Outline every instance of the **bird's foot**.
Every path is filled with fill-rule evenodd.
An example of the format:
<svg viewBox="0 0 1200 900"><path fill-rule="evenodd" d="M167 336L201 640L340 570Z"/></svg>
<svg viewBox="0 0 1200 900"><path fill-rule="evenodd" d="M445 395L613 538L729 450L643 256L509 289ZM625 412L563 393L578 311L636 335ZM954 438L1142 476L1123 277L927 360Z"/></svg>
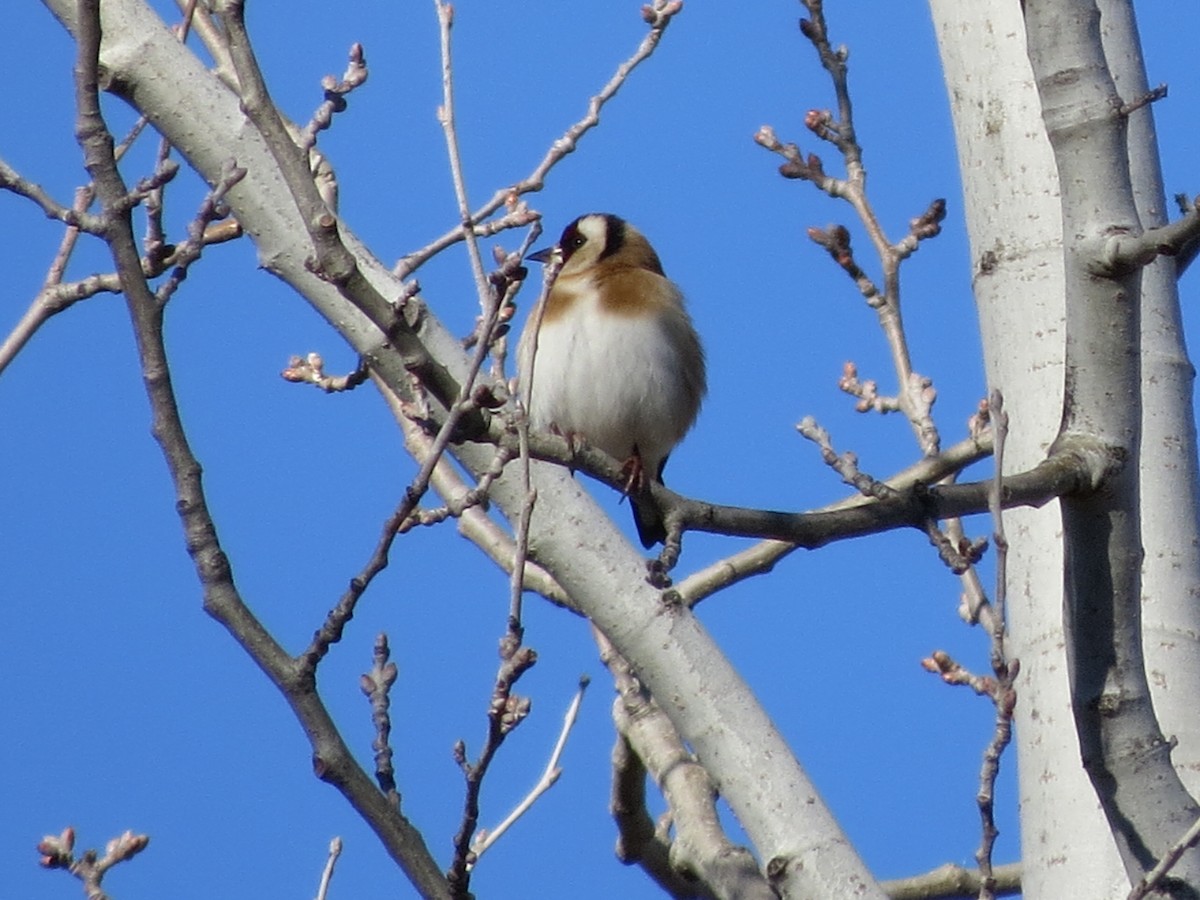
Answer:
<svg viewBox="0 0 1200 900"><path fill-rule="evenodd" d="M623 481L622 493L624 497L643 494L647 487L646 470L639 450L635 446L634 450L622 465L621 474Z"/></svg>
<svg viewBox="0 0 1200 900"><path fill-rule="evenodd" d="M580 449L588 444L583 433L562 430L555 424L551 424L549 431L563 438L567 444L570 460L567 464L568 470L573 477L577 469L576 462Z"/></svg>

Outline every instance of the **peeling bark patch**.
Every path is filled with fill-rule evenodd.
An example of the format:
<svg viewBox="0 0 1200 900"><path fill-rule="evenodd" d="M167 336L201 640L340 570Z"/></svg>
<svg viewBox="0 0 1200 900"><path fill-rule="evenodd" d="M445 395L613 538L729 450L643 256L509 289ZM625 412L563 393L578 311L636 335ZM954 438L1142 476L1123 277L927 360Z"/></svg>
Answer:
<svg viewBox="0 0 1200 900"><path fill-rule="evenodd" d="M999 262L997 254L991 250L987 250L981 255L977 269L979 275L984 276L993 274Z"/></svg>
<svg viewBox="0 0 1200 900"><path fill-rule="evenodd" d="M1045 84L1063 87L1074 85L1080 81L1082 77L1082 70L1078 68L1073 67L1061 69L1052 74L1045 79Z"/></svg>

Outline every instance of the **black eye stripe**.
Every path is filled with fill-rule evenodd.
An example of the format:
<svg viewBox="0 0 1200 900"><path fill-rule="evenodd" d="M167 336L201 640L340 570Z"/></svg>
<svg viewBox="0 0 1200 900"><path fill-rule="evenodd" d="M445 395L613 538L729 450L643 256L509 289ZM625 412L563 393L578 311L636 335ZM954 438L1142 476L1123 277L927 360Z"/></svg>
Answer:
<svg viewBox="0 0 1200 900"><path fill-rule="evenodd" d="M614 254L620 250L625 242L625 222L615 215L607 214L603 216L606 226L605 247L599 258L601 260Z"/></svg>

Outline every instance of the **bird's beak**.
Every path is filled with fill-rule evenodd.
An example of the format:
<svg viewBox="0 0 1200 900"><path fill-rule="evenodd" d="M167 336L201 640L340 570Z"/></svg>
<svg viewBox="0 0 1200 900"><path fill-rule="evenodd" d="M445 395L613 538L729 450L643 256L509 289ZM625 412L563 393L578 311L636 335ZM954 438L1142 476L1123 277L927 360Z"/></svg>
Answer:
<svg viewBox="0 0 1200 900"><path fill-rule="evenodd" d="M545 264L558 252L558 246L552 246L526 255L524 259Z"/></svg>

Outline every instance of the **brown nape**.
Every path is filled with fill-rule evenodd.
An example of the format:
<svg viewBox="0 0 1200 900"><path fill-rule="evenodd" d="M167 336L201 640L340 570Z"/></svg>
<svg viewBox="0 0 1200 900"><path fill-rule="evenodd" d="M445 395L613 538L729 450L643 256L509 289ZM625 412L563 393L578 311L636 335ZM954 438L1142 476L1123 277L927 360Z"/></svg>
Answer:
<svg viewBox="0 0 1200 900"><path fill-rule="evenodd" d="M606 231L604 248L597 261L612 264L610 260L620 255L621 259L620 265L649 270L659 275L664 275L660 260L648 241L636 228L624 220L612 214L602 214L606 224Z"/></svg>
<svg viewBox="0 0 1200 900"><path fill-rule="evenodd" d="M626 256L630 267L647 270L661 276L665 276L659 257L647 241L639 234L636 238L627 242Z"/></svg>
<svg viewBox="0 0 1200 900"><path fill-rule="evenodd" d="M661 273L642 267L625 266L595 276L601 303L604 309L623 316L634 316L647 314L652 310L672 305L672 299L677 295Z"/></svg>

